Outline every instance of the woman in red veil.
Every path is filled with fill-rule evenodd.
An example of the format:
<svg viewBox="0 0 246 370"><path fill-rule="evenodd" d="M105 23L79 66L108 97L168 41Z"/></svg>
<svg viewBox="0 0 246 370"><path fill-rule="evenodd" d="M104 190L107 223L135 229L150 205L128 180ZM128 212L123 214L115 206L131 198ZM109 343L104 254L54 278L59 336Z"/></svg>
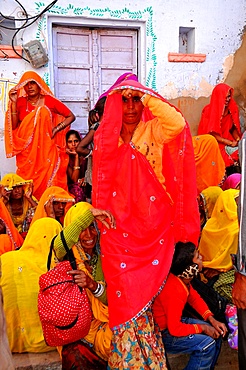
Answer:
<svg viewBox="0 0 246 370"><path fill-rule="evenodd" d="M191 241L197 244L199 233L199 216L196 195L196 180L194 156L190 131L188 125L180 112L155 92L136 81L124 81L114 88L107 98L102 122L95 135L95 144L93 154L93 188L92 201L94 206L108 209L116 216L116 229L108 230L102 228L101 236L102 263L106 280L109 311L109 323L113 332L112 349L108 364L110 369L128 369L132 366L136 369L166 369L164 350L158 331L154 324L151 307L154 298L164 285L170 266L176 240Z"/></svg>

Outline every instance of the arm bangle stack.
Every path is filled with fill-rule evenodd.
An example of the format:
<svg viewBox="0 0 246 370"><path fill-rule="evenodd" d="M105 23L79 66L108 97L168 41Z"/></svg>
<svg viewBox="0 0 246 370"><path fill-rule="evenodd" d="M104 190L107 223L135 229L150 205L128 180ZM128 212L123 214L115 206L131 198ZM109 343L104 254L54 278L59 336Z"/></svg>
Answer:
<svg viewBox="0 0 246 370"><path fill-rule="evenodd" d="M97 298L101 296L104 292L105 289L103 284L99 283L98 284L97 288L93 293L93 295Z"/></svg>

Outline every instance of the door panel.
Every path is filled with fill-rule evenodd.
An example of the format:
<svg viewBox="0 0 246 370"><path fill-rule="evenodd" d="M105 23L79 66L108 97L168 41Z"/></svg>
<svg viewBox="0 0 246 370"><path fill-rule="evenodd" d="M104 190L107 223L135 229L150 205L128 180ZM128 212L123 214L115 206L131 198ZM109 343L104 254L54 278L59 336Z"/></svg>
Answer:
<svg viewBox="0 0 246 370"><path fill-rule="evenodd" d="M132 72L137 74L137 30L91 29L80 27L67 27L53 26L53 33L54 72L55 80L55 96L61 100L72 110L76 117L76 121L71 126L83 134L88 131L87 119L89 110L93 107L101 93L107 90L115 81L120 75L126 72Z"/></svg>

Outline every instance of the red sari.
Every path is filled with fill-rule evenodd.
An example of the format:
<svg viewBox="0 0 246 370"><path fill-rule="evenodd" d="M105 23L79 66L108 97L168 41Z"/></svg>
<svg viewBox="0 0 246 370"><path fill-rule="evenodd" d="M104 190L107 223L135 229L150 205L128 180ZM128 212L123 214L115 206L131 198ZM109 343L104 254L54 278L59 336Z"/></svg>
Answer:
<svg viewBox="0 0 246 370"><path fill-rule="evenodd" d="M190 131L188 125L171 141L162 144L162 164L164 184L161 184L155 172L154 157L151 162L134 146L134 134L131 143L119 145L120 133L122 122L122 99L121 94L111 94L107 99L103 119L95 135L95 143L93 155L93 205L99 208L108 209L115 215L117 225L116 230L102 229L101 236L102 262L107 285L110 327L114 329L139 317L151 304L153 299L163 285L170 268L174 247L174 242L180 240L185 241L189 240L197 243L199 234L199 216L196 195L196 178L194 156ZM125 81L119 85L117 89L130 88L143 91L164 101L162 97L135 81ZM145 107L143 113L141 124L154 125L158 121L150 112L149 108ZM147 152L151 152L151 142L146 143Z"/></svg>
<svg viewBox="0 0 246 370"><path fill-rule="evenodd" d="M5 124L5 142L6 156L11 157L16 156L17 174L25 179L32 179L34 184L34 190L33 195L39 200L45 189L53 185L59 186L67 190L66 172L68 161L68 157L65 151L66 145L65 138L65 134L69 127L62 131L57 133L52 139L52 129L58 125L70 111L64 104L54 97L50 89L37 73L28 70L22 77L19 82L15 87L18 95L17 104L18 112L21 123L14 131L12 128L12 121L10 103L6 113ZM44 96L45 102L44 106L35 107L30 104L26 98L26 93L23 87L30 81L35 81L41 89L40 93Z"/></svg>
<svg viewBox="0 0 246 370"><path fill-rule="evenodd" d="M239 117L239 113L237 105L233 98L230 99L228 106L229 113L225 116L223 115L225 107L226 98L229 92L233 93L233 89L226 84L221 83L214 87L211 97L210 103L204 107L202 113L201 118L198 129L198 135L209 134L212 132L219 134L223 138L231 141L235 141L230 131L234 126L237 130L241 137L241 131ZM233 153L231 156L227 154L225 149L226 145L219 143L219 147L226 167L232 165L236 161L238 161L238 151Z"/></svg>

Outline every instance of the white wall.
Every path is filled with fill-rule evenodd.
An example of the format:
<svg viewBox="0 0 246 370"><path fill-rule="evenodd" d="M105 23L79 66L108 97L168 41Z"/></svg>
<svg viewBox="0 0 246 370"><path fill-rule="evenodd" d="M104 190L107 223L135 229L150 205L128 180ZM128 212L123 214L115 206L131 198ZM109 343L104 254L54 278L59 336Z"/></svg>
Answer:
<svg viewBox="0 0 246 370"><path fill-rule="evenodd" d="M94 0L90 2L82 0L59 0L49 12L31 26L19 32L17 38L19 46L37 38L41 41L44 47L49 47L48 54L52 58L50 19L66 22L75 22L82 25L88 23L96 25L104 22L112 27L121 25L125 27L145 22L146 32L140 43L140 60L142 79L149 86L155 89L168 99L187 96L195 98L202 96L208 97L211 93L213 86L220 81L224 80L233 65L233 55L240 45L245 24L246 6L246 0L206 0L156 0L134 1L110 0ZM6 108L8 87L7 81L17 82L24 71L33 69L30 64L20 59L6 59L0 58L0 79L6 82L0 86L1 105L0 112L0 156L1 160L0 171L1 175L7 172L15 170L14 160L6 160L3 145L4 112ZM179 27L195 27L195 53L206 54L206 61L202 63L180 63L168 62L168 52L178 52L179 42ZM5 15L21 18L23 12L14 0L1 0L1 12ZM44 9L40 2L33 2L25 0L19 0L31 17L39 13ZM52 64L48 62L48 66L35 70L53 85L52 76ZM46 6L52 2L49 0L42 0Z"/></svg>

